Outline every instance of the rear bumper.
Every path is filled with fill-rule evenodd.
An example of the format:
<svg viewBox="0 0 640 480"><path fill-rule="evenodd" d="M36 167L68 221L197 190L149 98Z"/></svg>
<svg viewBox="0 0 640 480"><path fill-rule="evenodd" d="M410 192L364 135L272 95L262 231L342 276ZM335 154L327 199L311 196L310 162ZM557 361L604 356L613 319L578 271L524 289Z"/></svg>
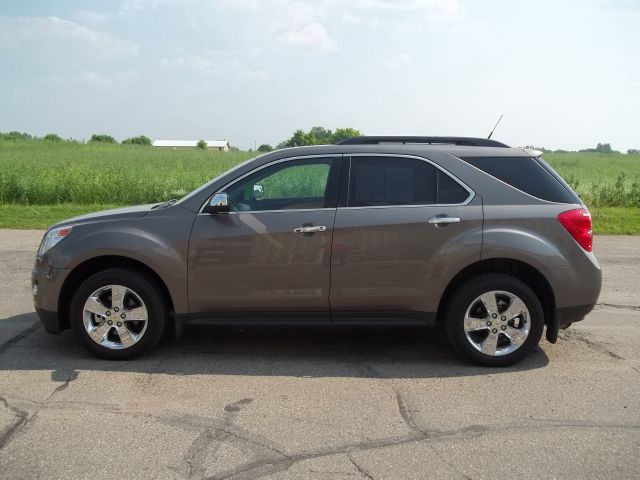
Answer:
<svg viewBox="0 0 640 480"><path fill-rule="evenodd" d="M557 268L549 269L547 274L554 292L556 309L547 321L546 339L551 343L555 343L560 329L583 319L595 306L600 294L602 282L602 271L593 254L585 254L569 268Z"/></svg>

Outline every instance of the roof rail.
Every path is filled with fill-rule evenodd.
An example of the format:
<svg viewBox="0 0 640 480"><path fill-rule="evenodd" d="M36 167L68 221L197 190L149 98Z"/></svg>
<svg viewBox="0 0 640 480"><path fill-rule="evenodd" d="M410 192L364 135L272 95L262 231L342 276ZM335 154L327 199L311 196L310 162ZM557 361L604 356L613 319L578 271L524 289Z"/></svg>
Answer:
<svg viewBox="0 0 640 480"><path fill-rule="evenodd" d="M506 145L497 141L483 138L465 137L450 137L428 136L360 136L343 140L337 143L340 145L364 145L390 143L415 144L426 144L433 145L444 144L466 146L493 147L510 148Z"/></svg>

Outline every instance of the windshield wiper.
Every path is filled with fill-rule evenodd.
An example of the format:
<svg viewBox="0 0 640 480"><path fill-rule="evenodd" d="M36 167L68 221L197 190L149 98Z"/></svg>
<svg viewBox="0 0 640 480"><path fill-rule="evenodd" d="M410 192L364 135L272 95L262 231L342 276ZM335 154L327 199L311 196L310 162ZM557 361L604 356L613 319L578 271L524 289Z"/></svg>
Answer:
<svg viewBox="0 0 640 480"><path fill-rule="evenodd" d="M177 199L172 199L162 203L158 204L153 206L152 209L161 209L169 207L176 203L179 200Z"/></svg>

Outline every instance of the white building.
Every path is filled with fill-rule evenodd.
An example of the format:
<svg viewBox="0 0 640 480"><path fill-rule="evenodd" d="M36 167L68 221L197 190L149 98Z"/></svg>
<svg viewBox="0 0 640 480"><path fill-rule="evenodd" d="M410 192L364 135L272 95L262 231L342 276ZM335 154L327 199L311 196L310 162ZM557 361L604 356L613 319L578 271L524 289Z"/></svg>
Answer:
<svg viewBox="0 0 640 480"><path fill-rule="evenodd" d="M192 148L197 147L198 140L154 140L152 144L154 147L175 148ZM229 151L230 145L227 140L205 140L208 149L216 149L220 151Z"/></svg>

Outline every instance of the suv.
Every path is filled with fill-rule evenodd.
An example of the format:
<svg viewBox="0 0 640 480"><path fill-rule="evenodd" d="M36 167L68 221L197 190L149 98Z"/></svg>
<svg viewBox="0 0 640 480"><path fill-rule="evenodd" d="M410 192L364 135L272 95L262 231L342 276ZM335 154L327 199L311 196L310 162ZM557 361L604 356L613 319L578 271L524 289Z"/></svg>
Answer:
<svg viewBox="0 0 640 480"><path fill-rule="evenodd" d="M128 359L150 350L169 329L179 337L186 322L203 321L226 325L443 326L456 350L470 361L487 366L507 366L524 358L539 342L546 324L546 339L555 344L559 330L583 318L595 306L601 287L601 269L592 251L591 216L579 198L537 152L510 147L493 140L456 137L356 137L336 145L293 148L275 151L247 161L177 201L105 211L69 219L49 228L40 245L32 278L34 304L47 332L56 333L71 327L82 344L95 354L108 359Z"/></svg>

